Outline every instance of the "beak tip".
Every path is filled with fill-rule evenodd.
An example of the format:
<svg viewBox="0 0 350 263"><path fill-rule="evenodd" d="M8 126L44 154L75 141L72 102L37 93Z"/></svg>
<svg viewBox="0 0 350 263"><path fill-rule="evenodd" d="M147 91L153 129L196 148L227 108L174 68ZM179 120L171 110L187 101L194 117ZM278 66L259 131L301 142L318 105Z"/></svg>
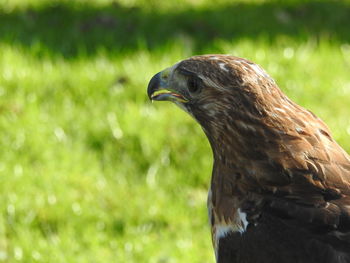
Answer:
<svg viewBox="0 0 350 263"><path fill-rule="evenodd" d="M155 91L159 88L160 82L160 72L156 74L151 78L151 79L148 85L147 92L148 96L151 101L153 101L153 100L152 96Z"/></svg>

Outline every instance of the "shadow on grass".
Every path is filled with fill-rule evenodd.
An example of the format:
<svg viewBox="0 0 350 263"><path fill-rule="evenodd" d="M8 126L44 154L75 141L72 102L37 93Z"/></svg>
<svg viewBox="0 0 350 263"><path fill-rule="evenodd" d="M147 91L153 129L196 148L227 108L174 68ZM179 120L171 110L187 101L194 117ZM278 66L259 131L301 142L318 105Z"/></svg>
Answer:
<svg viewBox="0 0 350 263"><path fill-rule="evenodd" d="M80 54L93 55L101 48L112 54L123 54L143 48L147 48L151 50L160 49L181 38L189 39L193 53L202 53L212 46L212 41L216 39L235 41L241 38L257 39L264 38L273 44L281 35L293 38L297 41L304 41L310 38L318 39L325 37L338 42L350 42L350 4L342 2L313 2L294 4L280 3L246 3L234 4L207 9L194 9L177 12L162 13L155 11L146 11L139 8L128 8L115 4L97 8L88 4L77 6L65 4L57 4L36 9L18 10L7 13L0 9L0 42L15 45L33 50L38 50L38 54L44 50L53 55L62 55L67 58L73 58Z"/></svg>

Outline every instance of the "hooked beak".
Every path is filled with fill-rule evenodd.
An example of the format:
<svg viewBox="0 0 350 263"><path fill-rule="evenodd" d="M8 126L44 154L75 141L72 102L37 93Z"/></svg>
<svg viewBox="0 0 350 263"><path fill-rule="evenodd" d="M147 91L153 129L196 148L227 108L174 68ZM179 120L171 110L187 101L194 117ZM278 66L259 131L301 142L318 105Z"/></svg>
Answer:
<svg viewBox="0 0 350 263"><path fill-rule="evenodd" d="M180 102L184 103L189 101L185 98L185 97L169 87L168 84L167 79L168 71L167 73L165 69L163 72L160 72L153 76L148 85L148 89L147 90L149 99L153 101L153 100L160 101L167 101Z"/></svg>

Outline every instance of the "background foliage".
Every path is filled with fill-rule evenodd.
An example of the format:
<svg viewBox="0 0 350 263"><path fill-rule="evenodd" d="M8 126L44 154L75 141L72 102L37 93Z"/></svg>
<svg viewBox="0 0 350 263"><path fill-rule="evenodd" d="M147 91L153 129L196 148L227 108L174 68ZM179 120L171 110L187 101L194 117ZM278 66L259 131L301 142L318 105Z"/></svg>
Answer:
<svg viewBox="0 0 350 263"><path fill-rule="evenodd" d="M247 0L234 1L186 0L167 1L155 0L78 0L74 1L42 0L1 0L0 5L0 257L0 262L148 262L154 263L191 262L214 262L206 213L206 194L210 178L212 157L208 143L198 125L185 114L169 103L150 104L146 95L146 85L153 74L190 55L208 53L227 53L247 58L258 63L276 79L282 89L295 101L316 113L328 123L336 139L345 149L350 150L350 77L350 1L269 1Z"/></svg>

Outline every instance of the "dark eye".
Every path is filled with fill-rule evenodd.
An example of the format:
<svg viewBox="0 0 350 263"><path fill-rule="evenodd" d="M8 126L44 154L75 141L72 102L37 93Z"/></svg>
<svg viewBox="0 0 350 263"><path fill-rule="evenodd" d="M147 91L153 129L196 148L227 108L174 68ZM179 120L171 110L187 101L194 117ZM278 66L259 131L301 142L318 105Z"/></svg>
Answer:
<svg viewBox="0 0 350 263"><path fill-rule="evenodd" d="M197 93L199 92L201 88L200 86L200 82L197 78L193 77L190 77L188 80L187 84L189 92L192 93Z"/></svg>

